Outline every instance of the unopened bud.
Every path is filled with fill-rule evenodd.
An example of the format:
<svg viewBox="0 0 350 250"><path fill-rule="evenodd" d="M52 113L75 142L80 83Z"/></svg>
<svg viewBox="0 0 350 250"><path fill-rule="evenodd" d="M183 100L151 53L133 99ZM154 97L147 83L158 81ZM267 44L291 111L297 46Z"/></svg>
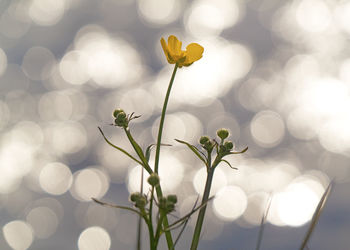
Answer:
<svg viewBox="0 0 350 250"><path fill-rule="evenodd" d="M210 141L210 138L207 136L202 136L199 141L201 145L202 144L205 144Z"/></svg>
<svg viewBox="0 0 350 250"><path fill-rule="evenodd" d="M229 135L229 133L227 129L219 129L217 132L218 137L222 139L222 140L226 139Z"/></svg>
<svg viewBox="0 0 350 250"><path fill-rule="evenodd" d="M224 147L229 151L233 149L233 143L231 141L227 141L224 143Z"/></svg>
<svg viewBox="0 0 350 250"><path fill-rule="evenodd" d="M141 195L139 192L135 192L130 195L130 200L133 202L135 202L140 199Z"/></svg>
<svg viewBox="0 0 350 250"><path fill-rule="evenodd" d="M167 201L171 203L176 204L177 202L177 196L173 194L172 195L168 195L167 197Z"/></svg>
<svg viewBox="0 0 350 250"><path fill-rule="evenodd" d="M152 173L148 178L147 180L148 182L151 186L155 186L159 184L160 180L158 174L156 173Z"/></svg>
<svg viewBox="0 0 350 250"><path fill-rule="evenodd" d="M115 111L114 109L113 115L116 119L118 115L118 114L122 112L125 112L121 109L116 109Z"/></svg>

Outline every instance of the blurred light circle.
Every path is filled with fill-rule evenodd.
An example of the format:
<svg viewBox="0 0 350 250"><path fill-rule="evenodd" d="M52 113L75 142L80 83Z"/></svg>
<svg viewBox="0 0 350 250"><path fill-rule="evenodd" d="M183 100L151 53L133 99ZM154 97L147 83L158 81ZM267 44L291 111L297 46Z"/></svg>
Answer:
<svg viewBox="0 0 350 250"><path fill-rule="evenodd" d="M138 4L139 12L144 19L149 22L155 24L167 24L172 22L176 20L179 16L181 12L183 1L181 0L138 0Z"/></svg>
<svg viewBox="0 0 350 250"><path fill-rule="evenodd" d="M255 115L251 122L250 126L250 130L253 138L256 143L261 146L269 148L273 147L279 144L282 140L284 136L285 130L284 122L279 114L273 111L265 110L266 111L261 111Z"/></svg>
<svg viewBox="0 0 350 250"><path fill-rule="evenodd" d="M253 225L259 225L261 224L261 220L267 209L269 200L269 194L265 192L258 191L251 194L248 197L247 207L243 215L244 220L250 224Z"/></svg>
<svg viewBox="0 0 350 250"><path fill-rule="evenodd" d="M52 146L58 154L71 154L76 153L83 149L87 144L87 136L85 128L79 123L71 121L73 122L64 122L56 124L49 128L50 135L47 136L51 139Z"/></svg>
<svg viewBox="0 0 350 250"><path fill-rule="evenodd" d="M324 123L320 128L318 132L319 132L319 140L321 145L327 150L331 152L336 153L350 154L350 132L349 128L350 124L350 117L346 116L342 117L339 117L339 119L334 119Z"/></svg>
<svg viewBox="0 0 350 250"><path fill-rule="evenodd" d="M201 122L198 118L193 115L189 113L183 112L178 112L167 115L167 118L164 123L163 135L162 140L167 143L171 142L175 139L184 139L191 143L195 143L198 139L202 133L203 129ZM153 123L152 132L153 138L155 139L157 138L158 128L160 117Z"/></svg>
<svg viewBox="0 0 350 250"><path fill-rule="evenodd" d="M109 250L111 246L111 240L110 236L106 230L100 227L94 226L95 227L90 227L84 230L80 235L78 241L78 246L79 250Z"/></svg>
<svg viewBox="0 0 350 250"><path fill-rule="evenodd" d="M91 26L86 26L79 30L75 39L75 49L85 54L88 58L87 62L78 61L83 64L79 66L85 68L87 64L87 73L94 82L100 86L108 88L113 88L139 79L143 73L143 66L138 51L133 48L131 44L122 39L117 37L115 38L110 37L100 26L90 25Z"/></svg>
<svg viewBox="0 0 350 250"><path fill-rule="evenodd" d="M37 207L35 208L34 208L27 214L26 219L28 223L32 226L35 236L41 239L45 239L49 237L54 234L57 228L59 222L57 217L55 213L50 208L46 207Z"/></svg>
<svg viewBox="0 0 350 250"><path fill-rule="evenodd" d="M177 77L175 86L172 91L173 100L179 103L183 103L202 106L206 106L213 102L218 97L224 95L242 78L249 72L253 64L253 58L250 50L243 45L229 42L223 39L213 38L197 42L205 48L202 59L192 65L189 71L186 67ZM162 71L155 84L156 91L164 94L166 86L164 82L168 81L169 75L172 74L168 68Z"/></svg>
<svg viewBox="0 0 350 250"><path fill-rule="evenodd" d="M339 75L340 79L348 83L349 85L350 81L350 59L345 59L341 64L339 68ZM350 16L350 1L349 3L349 18ZM349 21L349 32L350 30L350 19Z"/></svg>
<svg viewBox="0 0 350 250"><path fill-rule="evenodd" d="M296 19L301 28L308 32L321 32L327 29L331 22L332 14L326 1L318 0L303 0L300 1L296 11Z"/></svg>
<svg viewBox="0 0 350 250"><path fill-rule="evenodd" d="M321 184L316 185L311 185L306 182L297 182L295 183L291 183L281 195L273 199L273 201L277 207L279 216L282 221L286 224L290 226L300 226L306 223L311 219L319 201L322 195L319 189L324 190Z"/></svg>
<svg viewBox="0 0 350 250"><path fill-rule="evenodd" d="M55 57L51 51L46 48L42 47L31 47L25 54L23 58L22 65L23 70L30 79L35 80L45 80L49 78L51 76L52 72L52 68L55 62Z"/></svg>
<svg viewBox="0 0 350 250"><path fill-rule="evenodd" d="M73 197L78 200L83 201L91 201L91 198L100 198L105 195L108 190L109 186L109 179L107 175L99 169L95 168L87 168L74 173L74 181L70 191Z"/></svg>
<svg viewBox="0 0 350 250"><path fill-rule="evenodd" d="M159 166L159 172L160 182L163 191L167 193L176 191L176 189L181 183L183 179L184 175L184 167L181 161L169 152L163 151L160 157ZM142 172L141 166L138 165L131 169L128 174L128 189L130 193L140 191L141 170ZM150 186L147 181L144 181L143 190L149 190ZM147 179L149 175L147 171L144 171L144 180L148 180ZM154 166L154 162L150 161L150 166Z"/></svg>
<svg viewBox="0 0 350 250"><path fill-rule="evenodd" d="M76 85L80 85L86 83L90 78L90 77L88 73L88 65L87 65L89 57L86 55L81 51L71 51L67 53L66 53L61 60L59 67L60 73L63 79L69 83Z"/></svg>
<svg viewBox="0 0 350 250"><path fill-rule="evenodd" d="M216 215L220 218L227 221L232 221L236 219L241 216L244 212L247 206L247 197L244 191L240 187L236 186L227 186L219 190L214 199L213 204L213 208Z"/></svg>
<svg viewBox="0 0 350 250"><path fill-rule="evenodd" d="M215 195L218 191L220 189L226 186L227 184L227 179L224 172L219 168L217 168L216 167L214 176L212 182L210 194ZM195 189L198 194L202 195L204 190L205 185L207 176L207 173L206 168L200 168L195 174L193 180L193 185Z"/></svg>
<svg viewBox="0 0 350 250"><path fill-rule="evenodd" d="M59 1L53 0L32 0L29 7L28 11L29 15L34 22L38 25L45 26L50 26L56 24L62 18L63 14L64 14L66 1L64 0Z"/></svg>
<svg viewBox="0 0 350 250"><path fill-rule="evenodd" d="M234 26L237 22L240 16L242 11L241 7L237 1L233 0L218 0L214 1L206 0L198 0L193 2L193 6L189 9L185 15L185 25L190 34L198 37L203 36L216 36L220 34L223 29Z"/></svg>
<svg viewBox="0 0 350 250"><path fill-rule="evenodd" d="M10 119L10 115L11 115L8 105L4 102L0 100L0 130L1 130L6 127Z"/></svg>
<svg viewBox="0 0 350 250"><path fill-rule="evenodd" d="M338 23L340 27L348 33L350 33L350 2L348 1L340 1L337 5L333 14L334 14L335 19Z"/></svg>
<svg viewBox="0 0 350 250"><path fill-rule="evenodd" d="M0 48L0 76L6 71L7 65L7 57L4 51L2 51L4 50Z"/></svg>
<svg viewBox="0 0 350 250"><path fill-rule="evenodd" d="M58 162L54 162L48 164L44 166L40 173L39 179L40 185L44 191L45 191L50 194L55 195L60 195L66 192L70 187L73 181L72 174L68 166Z"/></svg>
<svg viewBox="0 0 350 250"><path fill-rule="evenodd" d="M143 114L140 117L132 121L137 123L142 122L146 120L151 116L152 116L155 104L153 98L153 96L147 91L143 89L139 88L136 89L132 90L131 90L123 94L120 101L119 106L119 107L123 107L124 110L129 110L136 113L134 114L137 115ZM141 106L140 104L140 100L143 100Z"/></svg>
<svg viewBox="0 0 350 250"><path fill-rule="evenodd" d="M6 241L11 248L15 250L24 250L29 248L32 243L34 238L33 236L33 232L31 226L27 223L23 221L17 220L10 222L3 226L3 234Z"/></svg>
<svg viewBox="0 0 350 250"><path fill-rule="evenodd" d="M21 37L26 34L30 27L30 22L31 21L26 18L26 14L22 13L15 13L17 9L17 7L23 8L27 8L28 7L19 6L24 3L23 2L13 1L10 2L16 2L13 4L11 4L7 10L2 12L2 14L0 18L0 33L9 38L16 39L20 38Z"/></svg>

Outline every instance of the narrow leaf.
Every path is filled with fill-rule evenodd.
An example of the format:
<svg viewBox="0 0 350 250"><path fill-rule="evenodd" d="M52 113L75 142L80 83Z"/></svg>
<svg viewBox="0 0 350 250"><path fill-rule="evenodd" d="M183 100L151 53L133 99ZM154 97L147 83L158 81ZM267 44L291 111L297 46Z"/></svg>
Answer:
<svg viewBox="0 0 350 250"><path fill-rule="evenodd" d="M200 151L194 146L184 141L177 139L175 139L177 142L187 145L196 156L202 161L203 161L206 166L207 166L207 162L206 159L203 158L203 156L201 156Z"/></svg>
<svg viewBox="0 0 350 250"><path fill-rule="evenodd" d="M259 230L259 233L257 243L256 250L259 250L261 246L263 235L264 230L267 217L270 209L272 198L270 197L268 201L267 207L265 212L262 218Z"/></svg>
<svg viewBox="0 0 350 250"><path fill-rule="evenodd" d="M147 161L149 162L151 152L152 148L156 145L154 144L152 144L148 146L146 150L145 156ZM161 144L161 146L172 146L169 144Z"/></svg>
<svg viewBox="0 0 350 250"><path fill-rule="evenodd" d="M311 236L313 231L316 226L321 214L328 199L330 195L333 185L333 181L331 181L320 200L317 207L315 211L308 230L302 243L300 249L301 250L307 249L307 244Z"/></svg>
<svg viewBox="0 0 350 250"><path fill-rule="evenodd" d="M125 150L113 144L107 139L102 130L99 126L98 128L99 130L106 142L111 146L115 148L123 153L129 157L133 160L137 162L138 164L143 165L143 164L131 155Z"/></svg>
<svg viewBox="0 0 350 250"><path fill-rule="evenodd" d="M127 210L134 212L141 216L143 215L138 211L132 208L124 206L120 206L108 203L98 200L94 198L91 198L93 201L103 206L115 208Z"/></svg>
<svg viewBox="0 0 350 250"><path fill-rule="evenodd" d="M240 154L245 153L248 149L248 147L247 147L241 151L237 152L231 152L228 154Z"/></svg>
<svg viewBox="0 0 350 250"><path fill-rule="evenodd" d="M239 169L235 167L231 167L233 166L226 160L222 159L220 160L228 164L230 168L235 169L233 170L237 170Z"/></svg>

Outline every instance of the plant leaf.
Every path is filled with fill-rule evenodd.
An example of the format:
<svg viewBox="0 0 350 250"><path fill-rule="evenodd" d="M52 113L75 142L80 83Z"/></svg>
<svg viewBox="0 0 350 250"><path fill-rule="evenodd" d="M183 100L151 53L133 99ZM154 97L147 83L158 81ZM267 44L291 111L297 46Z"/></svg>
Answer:
<svg viewBox="0 0 350 250"><path fill-rule="evenodd" d="M196 156L207 166L207 160L202 157L200 153L199 149L198 149L194 146L184 141L177 139L175 139L177 142L187 145Z"/></svg>
<svg viewBox="0 0 350 250"><path fill-rule="evenodd" d="M265 226L266 220L268 215L272 200L271 196L268 201L267 207L265 213L262 218L259 230L259 233L257 243L256 250L259 250L261 245L263 234Z"/></svg>
<svg viewBox="0 0 350 250"><path fill-rule="evenodd" d="M143 165L142 162L141 162L128 153L127 151L115 145L108 140L104 134L101 128L99 126L98 128L99 130L106 142L111 146L115 148L123 153L129 157L133 160L137 162L138 164Z"/></svg>
<svg viewBox="0 0 350 250"><path fill-rule="evenodd" d="M228 164L231 169L238 170L238 168L232 167L232 165L226 160L222 159L220 160Z"/></svg>
<svg viewBox="0 0 350 250"><path fill-rule="evenodd" d="M242 151L236 152L231 152L228 154L240 154L245 153L248 149L248 147L244 148Z"/></svg>
<svg viewBox="0 0 350 250"><path fill-rule="evenodd" d="M146 159L149 163L150 155L152 148L157 144L150 144L147 148L145 154ZM173 145L167 144L161 144L161 146L171 146Z"/></svg>
<svg viewBox="0 0 350 250"><path fill-rule="evenodd" d="M309 228L301 245L300 250L305 250L303 249L307 248L307 244L310 238L313 231L316 226L321 214L328 199L330 195L333 185L333 181L331 181L320 200L316 209L313 215Z"/></svg>
<svg viewBox="0 0 350 250"><path fill-rule="evenodd" d="M124 206L120 206L108 203L98 200L94 198L91 198L93 201L103 206L105 206L115 208L127 210L134 212L143 217L141 213L135 209L128 207Z"/></svg>

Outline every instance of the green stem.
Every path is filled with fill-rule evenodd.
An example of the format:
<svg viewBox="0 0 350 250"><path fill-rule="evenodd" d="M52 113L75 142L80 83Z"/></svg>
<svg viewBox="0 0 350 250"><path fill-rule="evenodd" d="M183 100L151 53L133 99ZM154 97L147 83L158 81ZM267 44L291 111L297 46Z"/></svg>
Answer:
<svg viewBox="0 0 350 250"><path fill-rule="evenodd" d="M170 231L165 231L165 235L167 243L168 249L174 249L174 245ZM156 188L157 197L162 197L163 195L162 190L159 184ZM163 219L163 224L164 228L168 228L169 226L169 224L167 216L166 215Z"/></svg>
<svg viewBox="0 0 350 250"><path fill-rule="evenodd" d="M129 140L135 151L139 157L141 161L143 166L150 175L153 172L148 163L146 157L145 157L141 148L136 142L133 138L128 127L125 127L124 130Z"/></svg>
<svg viewBox="0 0 350 250"><path fill-rule="evenodd" d="M166 94L163 105L158 134L156 147L155 162L154 173L158 173L159 160L160 152L161 141L164 123L167 106L170 95L171 90L175 77L178 67L176 63L170 80ZM166 239L167 243L169 249L173 249L173 243L172 236L170 232L171 231L166 231L165 234ZM160 186L157 186L156 188L157 198L162 197L162 191ZM165 216L163 220L163 225L166 229L169 225L167 216Z"/></svg>
<svg viewBox="0 0 350 250"><path fill-rule="evenodd" d="M161 141L164 123L167 106L171 90L175 77L178 66L176 63L172 74L171 79L169 83L164 102L161 115L159 128L157 142L156 149L155 162L155 166L154 170L157 174L158 172L159 159L160 151Z"/></svg>
<svg viewBox="0 0 350 250"><path fill-rule="evenodd" d="M196 250L198 246L200 237L200 235L203 223L207 205L206 204L207 203L209 198L212 181L214 173L214 168L210 168L207 174L207 179L206 181L204 193L203 192L202 204L205 204L200 210L197 220L193 236L192 241L191 248L189 249L193 250Z"/></svg>

